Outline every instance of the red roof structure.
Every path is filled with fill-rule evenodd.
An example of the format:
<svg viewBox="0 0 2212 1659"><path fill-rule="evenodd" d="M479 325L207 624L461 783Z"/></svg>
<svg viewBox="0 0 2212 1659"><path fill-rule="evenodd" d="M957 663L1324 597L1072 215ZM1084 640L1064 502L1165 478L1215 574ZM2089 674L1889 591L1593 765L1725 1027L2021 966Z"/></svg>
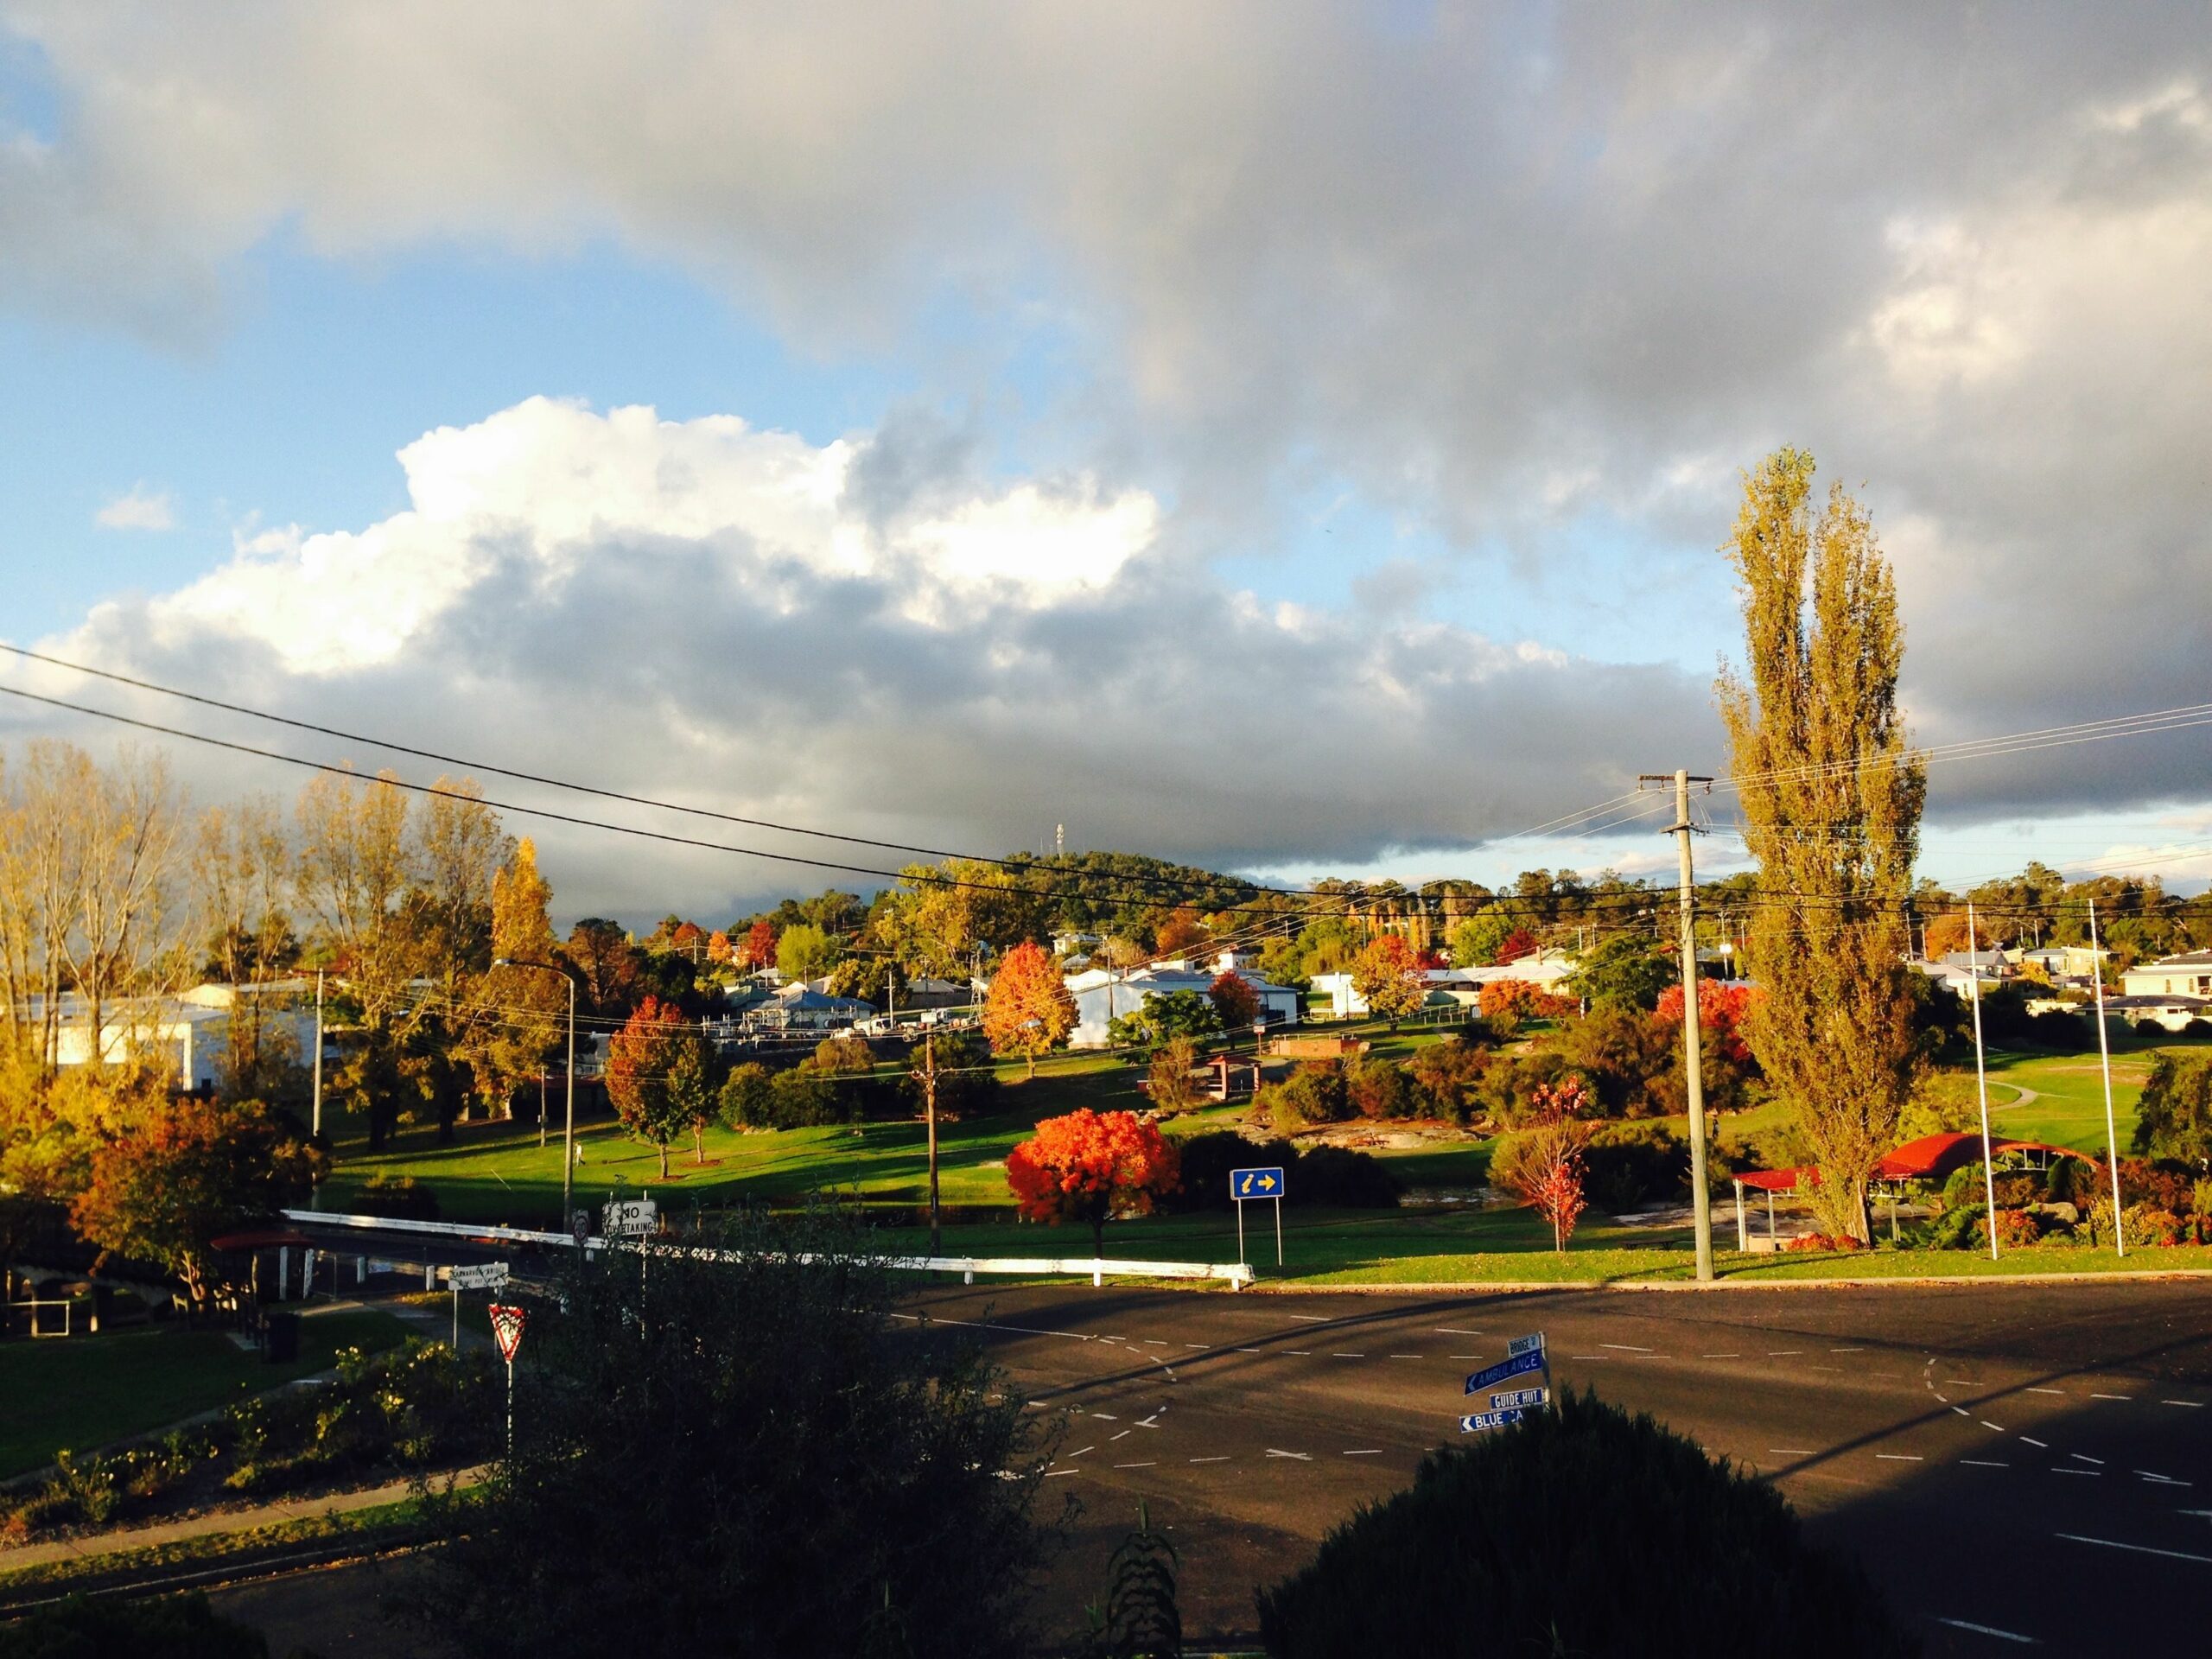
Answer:
<svg viewBox="0 0 2212 1659"><path fill-rule="evenodd" d="M1982 1138L1975 1133L1948 1132L1924 1136L1891 1150L1880 1160L1875 1171L1878 1179L1887 1180L1945 1179L1956 1170L1980 1160ZM1790 1192L1818 1177L1815 1168L1808 1167L1748 1172L1736 1178L1746 1187L1773 1192ZM2012 1152L2041 1153L2052 1157L2076 1158L2101 1168L2098 1160L2076 1149L2038 1141L1996 1137L1990 1142L1993 1159Z"/></svg>

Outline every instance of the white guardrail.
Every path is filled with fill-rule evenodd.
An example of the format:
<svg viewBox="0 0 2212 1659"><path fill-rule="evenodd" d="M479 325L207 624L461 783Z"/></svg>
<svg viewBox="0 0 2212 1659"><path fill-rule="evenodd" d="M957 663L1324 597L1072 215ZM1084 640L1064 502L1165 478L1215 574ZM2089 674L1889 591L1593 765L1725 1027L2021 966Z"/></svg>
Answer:
<svg viewBox="0 0 2212 1659"><path fill-rule="evenodd" d="M1089 1276L1094 1287L1102 1286L1106 1276L1224 1281L1239 1291L1254 1281L1249 1264L1160 1262L1101 1258L982 1258L969 1256L893 1256L886 1264L896 1269L961 1274L968 1284L979 1274L1033 1276ZM575 1247L580 1241L570 1234L512 1228L287 1209L280 1212L286 1220L299 1224L473 1241ZM580 1243L587 1251L632 1246L637 1241L588 1236ZM694 1247L658 1243L656 1251L690 1252Z"/></svg>

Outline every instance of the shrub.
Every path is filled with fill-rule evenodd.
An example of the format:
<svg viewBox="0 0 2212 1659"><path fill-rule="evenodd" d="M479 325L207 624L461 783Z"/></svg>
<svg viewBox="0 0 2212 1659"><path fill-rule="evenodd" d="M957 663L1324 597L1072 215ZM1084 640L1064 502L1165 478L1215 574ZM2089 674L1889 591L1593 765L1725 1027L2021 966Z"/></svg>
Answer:
<svg viewBox="0 0 2212 1659"><path fill-rule="evenodd" d="M119 1467L95 1453L80 1458L67 1449L56 1452L57 1478L54 1486L68 1499L78 1516L87 1524L101 1526L111 1520L121 1507L125 1495Z"/></svg>
<svg viewBox="0 0 2212 1659"><path fill-rule="evenodd" d="M1471 1116L1480 1082L1491 1060L1491 1053L1464 1035L1423 1046L1408 1062L1405 1069L1417 1096L1417 1108L1423 1113L1464 1125Z"/></svg>
<svg viewBox="0 0 2212 1659"><path fill-rule="evenodd" d="M1384 1161L1357 1150L1322 1147L1303 1151L1284 1140L1254 1141L1233 1131L1213 1131L1178 1141L1181 1182L1163 1207L1182 1211L1230 1209L1229 1173L1235 1168L1279 1166L1286 1169L1287 1202L1294 1206L1306 1205L1352 1208L1388 1208L1395 1206L1405 1187Z"/></svg>
<svg viewBox="0 0 2212 1659"><path fill-rule="evenodd" d="M845 1120L849 1116L837 1086L809 1066L802 1065L776 1073L769 1084L771 1122L779 1128L816 1127Z"/></svg>
<svg viewBox="0 0 2212 1659"><path fill-rule="evenodd" d="M1405 1189L1402 1182L1382 1160L1355 1149L1323 1146L1303 1151L1286 1176L1291 1192L1290 1203L1349 1208L1389 1208L1396 1206Z"/></svg>
<svg viewBox="0 0 2212 1659"><path fill-rule="evenodd" d="M1344 1068L1338 1061L1305 1061L1283 1082L1265 1086L1255 1097L1255 1106L1266 1112L1279 1129L1302 1128L1319 1123L1342 1122L1352 1114Z"/></svg>
<svg viewBox="0 0 2212 1659"><path fill-rule="evenodd" d="M372 1174L356 1201L359 1213L397 1219L435 1221L440 1218L439 1200L435 1188L418 1183L413 1176L391 1176L380 1172Z"/></svg>
<svg viewBox="0 0 2212 1659"><path fill-rule="evenodd" d="M1363 1510L1327 1535L1314 1562L1258 1597L1261 1630L1268 1653L1287 1659L1471 1652L1516 1653L1664 1654L1708 1651L1725 1624L1728 1649L1784 1651L1809 1659L1872 1659L1915 1651L1857 1568L1807 1545L1788 1503L1775 1491L1643 1414L1633 1417L1585 1393L1468 1446L1430 1452L1408 1490Z"/></svg>
<svg viewBox="0 0 2212 1659"><path fill-rule="evenodd" d="M718 1097L720 1121L733 1129L774 1128L772 1076L767 1067L757 1062L745 1062L732 1067L723 1082Z"/></svg>
<svg viewBox="0 0 2212 1659"><path fill-rule="evenodd" d="M2171 1211L2147 1203L2130 1204L2125 1213L2126 1238L2130 1246L2171 1246L2183 1243L2190 1231L2180 1217Z"/></svg>
<svg viewBox="0 0 2212 1659"><path fill-rule="evenodd" d="M1846 1252L1866 1248L1856 1236L1847 1235L1839 1236L1816 1231L1799 1236L1790 1240L1786 1248L1791 1252Z"/></svg>
<svg viewBox="0 0 2212 1659"><path fill-rule="evenodd" d="M2024 1248L2035 1244L2041 1236L2041 1228L2036 1217L2022 1210L2000 1208L1997 1212L1997 1238L2000 1249ZM1986 1248L1990 1236L1986 1217L1976 1217L1973 1230L1978 1243Z"/></svg>
<svg viewBox="0 0 2212 1659"><path fill-rule="evenodd" d="M1388 1059L1359 1059L1344 1069L1343 1082L1348 1105L1361 1116L1376 1121L1408 1118L1416 1113L1418 1096L1406 1069Z"/></svg>
<svg viewBox="0 0 2212 1659"><path fill-rule="evenodd" d="M1197 1045L1192 1038L1177 1035L1165 1042L1153 1056L1147 1073L1147 1096L1156 1111L1165 1116L1187 1111L1199 1101L1200 1085L1193 1072L1197 1061Z"/></svg>
<svg viewBox="0 0 2212 1659"><path fill-rule="evenodd" d="M814 1050L810 1063L814 1070L826 1075L867 1074L874 1070L877 1057L867 1040L856 1034L846 1034L824 1039Z"/></svg>
<svg viewBox="0 0 2212 1659"><path fill-rule="evenodd" d="M1661 1122L1605 1126L1595 1133L1583 1153L1590 1199L1601 1210L1614 1215L1684 1197L1688 1192L1689 1163L1687 1143Z"/></svg>
<svg viewBox="0 0 2212 1659"><path fill-rule="evenodd" d="M2188 1211L2194 1204L2195 1173L2187 1166L2162 1161L2155 1163L2141 1160L2122 1160L2119 1166L2123 1200L2131 1207L2142 1205L2178 1214Z"/></svg>
<svg viewBox="0 0 2212 1659"><path fill-rule="evenodd" d="M2156 1053L2141 1093L2138 1120L2132 1143L2134 1150L2202 1167L2212 1155L2212 1052Z"/></svg>

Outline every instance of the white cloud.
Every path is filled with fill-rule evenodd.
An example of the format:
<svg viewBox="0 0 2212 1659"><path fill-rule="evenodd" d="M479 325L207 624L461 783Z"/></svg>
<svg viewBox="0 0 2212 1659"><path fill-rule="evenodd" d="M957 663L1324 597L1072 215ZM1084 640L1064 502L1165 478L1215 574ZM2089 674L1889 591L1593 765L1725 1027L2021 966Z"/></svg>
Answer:
<svg viewBox="0 0 2212 1659"><path fill-rule="evenodd" d="M680 422L534 397L468 426L435 430L401 451L409 507L355 531L243 531L224 564L175 593L103 602L58 652L400 741L758 817L793 818L895 839L993 851L1033 842L1038 823L1068 822L1081 843L1224 861L1374 858L1389 849L1455 849L1615 793L1623 786L1617 755L1681 752L1707 720L1704 687L1669 671L1579 662L1552 648L1363 610L1261 605L1179 556L1153 499L1086 479L984 482L876 465L901 435L863 432L822 447L725 416ZM680 902L710 914L727 896L836 875L639 847L552 828L568 903L613 911ZM283 773L218 772L221 787L284 787ZM493 795L578 808L507 784ZM238 764L194 753L195 773Z"/></svg>
<svg viewBox="0 0 2212 1659"><path fill-rule="evenodd" d="M175 518L173 500L166 492L151 492L142 483L105 504L94 515L95 524L106 529L165 531L175 528Z"/></svg>

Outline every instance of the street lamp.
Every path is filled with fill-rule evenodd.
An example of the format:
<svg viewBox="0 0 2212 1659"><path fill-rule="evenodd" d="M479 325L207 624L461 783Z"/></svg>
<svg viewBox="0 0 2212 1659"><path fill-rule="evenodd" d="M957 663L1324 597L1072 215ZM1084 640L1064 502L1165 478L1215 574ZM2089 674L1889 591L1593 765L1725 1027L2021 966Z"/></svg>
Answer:
<svg viewBox="0 0 2212 1659"><path fill-rule="evenodd" d="M562 977L567 984L569 995L569 1016L563 1179L561 1217L562 1230L570 1231L575 1160L574 1133L576 981L574 974L556 964L537 961L496 957L493 966L552 972Z"/></svg>

